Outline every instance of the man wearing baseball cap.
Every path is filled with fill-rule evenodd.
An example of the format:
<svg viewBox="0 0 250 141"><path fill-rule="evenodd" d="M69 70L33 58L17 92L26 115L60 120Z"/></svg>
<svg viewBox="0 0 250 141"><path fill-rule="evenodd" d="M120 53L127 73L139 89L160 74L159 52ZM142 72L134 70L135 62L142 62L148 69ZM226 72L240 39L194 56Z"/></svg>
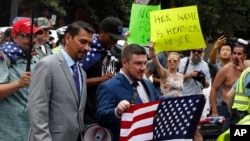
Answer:
<svg viewBox="0 0 250 141"><path fill-rule="evenodd" d="M36 27L31 25L31 21L28 19L19 19L13 24L12 29L11 35L13 39L13 42L5 42L0 50L0 100L0 122L1 120L0 129L0 140L3 141L27 140L27 138L29 127L29 123L27 107L27 99L29 88L28 86L30 82L31 73L26 71L27 58L29 50L30 35L35 37L35 34L41 34L43 31ZM34 55L31 60L31 71L34 66L39 60ZM31 32L31 26L33 29L33 35ZM34 37L33 38L33 43L35 42Z"/></svg>
<svg viewBox="0 0 250 141"><path fill-rule="evenodd" d="M93 42L89 51L85 57L80 62L87 75L87 95L88 93L87 100L85 110L85 118L84 116L85 124L89 125L97 122L96 119L96 90L99 84L111 78L115 75L116 66L116 62L118 59L113 56L111 56L110 50L115 46L118 40L125 40L125 36L122 35L123 24L118 17L106 17L100 22L98 30L98 34L94 34L93 38Z"/></svg>
<svg viewBox="0 0 250 141"><path fill-rule="evenodd" d="M36 24L39 28L43 30L43 34L37 36L36 43L34 47L34 52L35 50L36 55L38 55L40 59L48 55L52 54L52 46L49 42L49 33L51 28L52 30L52 26L49 21L46 17L38 17L36 21L37 24Z"/></svg>

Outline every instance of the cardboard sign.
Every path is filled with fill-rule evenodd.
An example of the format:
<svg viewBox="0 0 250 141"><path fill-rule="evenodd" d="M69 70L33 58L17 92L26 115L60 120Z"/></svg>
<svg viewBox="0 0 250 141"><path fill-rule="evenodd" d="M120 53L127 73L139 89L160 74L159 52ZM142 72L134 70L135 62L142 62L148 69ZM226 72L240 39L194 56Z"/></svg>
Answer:
<svg viewBox="0 0 250 141"><path fill-rule="evenodd" d="M150 37L150 12L156 10L160 10L160 5L155 6L149 5L147 5L133 4L131 10L130 22L129 29L130 34L128 38L127 43L129 44L133 43L138 44L142 46L148 46Z"/></svg>
<svg viewBox="0 0 250 141"><path fill-rule="evenodd" d="M155 45L156 52L167 51L176 51L193 49L198 48L205 48L205 43L202 32L200 26L199 18L197 8L197 6L189 6L187 7L175 8L163 10L154 11L150 12L150 22L151 36L151 40L154 41Z"/></svg>

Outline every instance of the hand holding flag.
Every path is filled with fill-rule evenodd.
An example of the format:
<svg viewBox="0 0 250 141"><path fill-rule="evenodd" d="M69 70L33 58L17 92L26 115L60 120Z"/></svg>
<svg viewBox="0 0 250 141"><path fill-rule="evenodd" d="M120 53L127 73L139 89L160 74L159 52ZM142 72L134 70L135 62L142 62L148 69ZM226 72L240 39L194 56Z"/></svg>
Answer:
<svg viewBox="0 0 250 141"><path fill-rule="evenodd" d="M205 100L204 95L192 95L188 96L169 98L164 100L135 105L131 105L131 107L126 112L122 114L121 126L120 137L120 141L128 141L151 140L157 141L168 140L192 140L203 110L205 104Z"/></svg>

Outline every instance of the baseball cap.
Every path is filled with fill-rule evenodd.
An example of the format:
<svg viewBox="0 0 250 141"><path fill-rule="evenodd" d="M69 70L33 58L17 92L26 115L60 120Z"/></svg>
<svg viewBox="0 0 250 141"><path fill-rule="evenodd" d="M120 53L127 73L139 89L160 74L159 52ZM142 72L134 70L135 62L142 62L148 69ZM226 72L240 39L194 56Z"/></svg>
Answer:
<svg viewBox="0 0 250 141"><path fill-rule="evenodd" d="M122 23L118 18L114 17L106 17L106 18L102 20L99 26L99 30L103 30L105 31L111 36L116 39L120 40L124 40L126 39L125 36L122 35L123 25Z"/></svg>
<svg viewBox="0 0 250 141"><path fill-rule="evenodd" d="M26 18L22 18L24 19L20 19L15 22L12 27L11 35L13 36L17 34L23 32L21 33L31 34L31 20ZM33 27L33 33L40 34L44 33L43 32L42 30L34 26Z"/></svg>
<svg viewBox="0 0 250 141"><path fill-rule="evenodd" d="M38 17L35 22L35 25L39 28L43 29L46 28L52 28L50 24L48 19L45 17Z"/></svg>

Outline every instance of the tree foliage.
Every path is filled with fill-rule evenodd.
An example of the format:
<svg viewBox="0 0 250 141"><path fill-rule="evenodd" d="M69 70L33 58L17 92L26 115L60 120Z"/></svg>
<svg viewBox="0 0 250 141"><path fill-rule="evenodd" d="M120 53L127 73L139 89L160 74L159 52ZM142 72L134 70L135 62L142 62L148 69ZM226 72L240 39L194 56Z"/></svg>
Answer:
<svg viewBox="0 0 250 141"><path fill-rule="evenodd" d="M248 38L249 34L247 36L247 32L250 28L250 10L249 12L250 6L250 1L242 0L176 0L175 2L175 6L178 7L192 5L196 5L198 6L199 18L203 33L206 37L211 37L211 39L217 38L221 34L225 34L232 37L233 36Z"/></svg>
<svg viewBox="0 0 250 141"><path fill-rule="evenodd" d="M197 5L199 14L200 23L202 28L203 34L206 38L210 38L213 39L218 37L222 33L230 35L231 37L234 36L245 38L245 39L249 37L249 33L247 32L250 28L250 1L246 0L161 0L163 5L162 4L162 9L170 8L175 7L180 7L193 5ZM48 6L53 7L55 11L59 12L63 14L68 14L62 7L68 4L74 6L81 6L89 10L91 14L90 18L96 22L94 23L99 23L101 19L107 16L116 16L120 18L124 22L125 26L129 26L130 12L131 6L134 0L39 0Z"/></svg>

